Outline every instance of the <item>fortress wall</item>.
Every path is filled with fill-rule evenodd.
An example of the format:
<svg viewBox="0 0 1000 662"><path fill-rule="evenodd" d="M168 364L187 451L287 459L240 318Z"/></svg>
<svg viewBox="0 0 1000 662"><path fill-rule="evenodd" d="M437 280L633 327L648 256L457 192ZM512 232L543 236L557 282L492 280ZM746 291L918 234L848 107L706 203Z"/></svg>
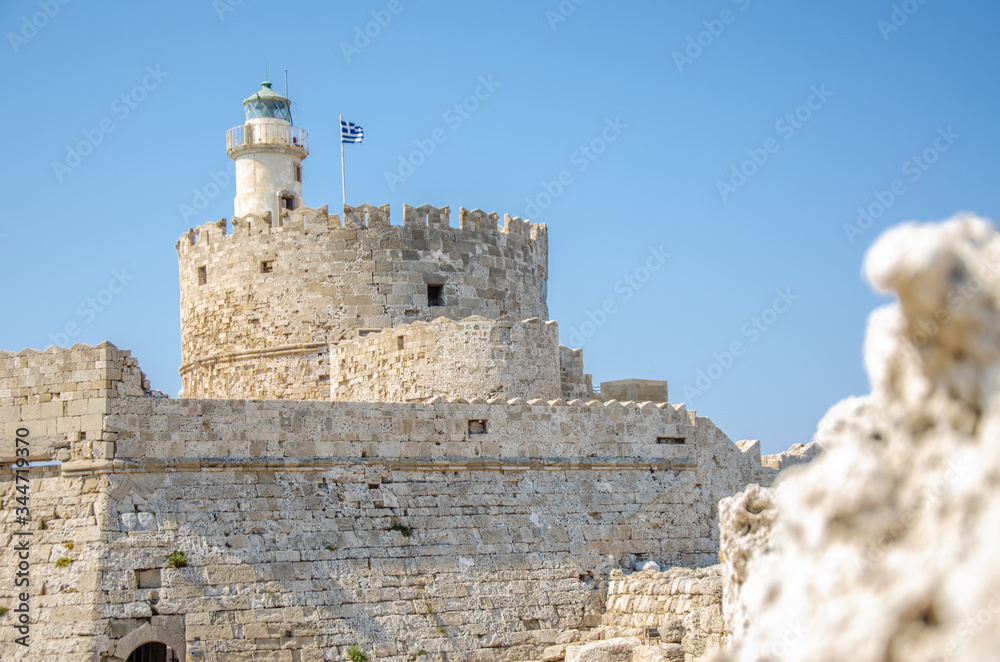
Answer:
<svg viewBox="0 0 1000 662"><path fill-rule="evenodd" d="M279 400L325 400L330 398L330 371L328 346L321 343L280 346L271 350L233 352L201 361L184 373L182 378L183 390L181 394L186 397L240 397Z"/></svg>
<svg viewBox="0 0 1000 662"><path fill-rule="evenodd" d="M555 322L544 322L537 318L516 322L508 319L494 320L476 316L456 321L439 318L429 323L415 322L334 346L330 349L332 360L331 392L333 400L396 402L421 400L435 396L490 399L533 398L555 399L561 396L558 349L558 328Z"/></svg>
<svg viewBox="0 0 1000 662"><path fill-rule="evenodd" d="M696 417L681 405L583 402L499 400L478 404L433 399L425 403L313 402L133 398L112 401L106 427L117 435L116 459L144 458L149 461L191 458L201 461L279 458L345 458L408 462L427 461L517 463L592 461L652 462L667 469L699 472L698 483L736 484L748 468L739 449L706 418ZM487 433L479 433L472 421L483 423Z"/></svg>
<svg viewBox="0 0 1000 662"><path fill-rule="evenodd" d="M181 299L182 365L180 370L185 394L190 397L247 397L260 398L327 397L328 384L316 388L312 376L329 375L321 371L327 343L356 337L360 329L378 329L440 316L456 319L476 315L497 319L506 313L517 319L546 318L547 228L506 216L503 228L497 227L497 215L461 209L459 228L449 227L449 208L405 207L403 226L389 224L389 207L345 207L344 221L322 209L301 208L283 215L280 223L252 216L234 219L229 233L225 219L190 230L178 241ZM266 376L283 372L290 377L285 386L268 377L258 380L239 377L256 369ZM442 305L429 308L427 284L442 285ZM246 352L267 349L265 355L249 357ZM288 357L298 354L298 364Z"/></svg>
<svg viewBox="0 0 1000 662"><path fill-rule="evenodd" d="M352 644L393 662L409 661L420 650L449 652L449 659L523 660L534 657L562 631L600 622L609 570L640 558L671 565L713 564L718 550L716 502L746 486L754 464L710 422L677 405L525 401L395 403L168 399L141 395L141 373L128 354L107 346L49 350L45 366L102 354L123 369L97 397L105 409L97 425L115 456L69 461L32 481L31 509L47 527L39 530L32 572L47 588L33 592L34 637L30 659L65 662L96 659L89 651L125 656L133 643L150 634L177 636L193 657L208 662L252 661L251 651L269 650L280 662L319 662L332 647L341 658ZM160 588L140 588L138 571L158 571ZM176 548L188 555L188 568L170 568L165 559ZM49 371L27 390L43 392L62 378ZM0 574L0 604L10 604L12 583ZM17 529L8 506L2 518L4 537ZM10 639L0 638L0 658L16 652ZM0 415L9 419L24 406L4 403ZM485 434L470 434L469 421L485 421ZM11 503L10 483L0 483L6 505ZM52 418L57 431L72 414ZM63 555L74 561L67 568L54 566Z"/></svg>
<svg viewBox="0 0 1000 662"><path fill-rule="evenodd" d="M115 436L104 427L105 416L110 410L110 398L128 395L142 395L147 382L131 353L106 342L96 346L78 344L69 349L52 346L45 351L26 349L16 353L0 351L0 420L3 432L3 441L0 445L0 463L14 460L14 440L19 427L30 430L29 460L67 460L93 457L112 457Z"/></svg>
<svg viewBox="0 0 1000 662"><path fill-rule="evenodd" d="M562 399L569 400L580 398L587 399L595 398L604 399L593 391L592 376L584 373L583 356L583 349L573 349L563 346L559 346L559 356Z"/></svg>
<svg viewBox="0 0 1000 662"><path fill-rule="evenodd" d="M420 650L449 653L449 659L521 660L534 658L564 630L599 624L609 570L640 558L667 564L702 565L715 562L718 548L715 502L744 483L742 453L707 420L675 406L522 404L207 401L128 398L113 401L109 427L119 432L118 455L113 463L76 463L69 472L114 471L108 480L129 482L120 499L107 506L119 519L110 536L111 561L104 584L128 587L136 569L178 547L187 553L189 568L165 570L156 608L160 615L184 614L188 650L209 662L250 659L250 651L281 645L281 660L322 660L324 649L356 645L391 662L410 660ZM144 613L149 595L124 591L113 596L115 618ZM468 434L469 419L487 420L487 434ZM664 434L685 438L685 444L656 443Z"/></svg>
<svg viewBox="0 0 1000 662"><path fill-rule="evenodd" d="M58 467L31 467L28 482L15 481L12 470L0 473L0 499L3 503L0 518L0 605L9 611L0 620L0 659L39 662L72 662L101 659L96 654L106 643L107 623L101 623L101 571L108 561L103 543L103 529L94 513L100 513L100 477L69 479L61 477ZM14 641L25 634L17 630L21 593L28 593L28 648ZM16 489L28 485L29 522L17 522L16 498L24 495ZM6 436L3 444L5 456L13 445ZM23 559L22 540L28 543L27 559ZM13 536L14 532L29 532L31 536ZM26 561L26 571L18 566Z"/></svg>
<svg viewBox="0 0 1000 662"><path fill-rule="evenodd" d="M629 574L617 569L610 571L605 612L602 620L603 638L614 636L628 636L645 637L648 627L657 629L652 643L678 644L688 660L700 659L707 651L721 648L725 640L725 626L722 614L722 586L721 565L702 568L671 568L665 571L647 570Z"/></svg>
<svg viewBox="0 0 1000 662"><path fill-rule="evenodd" d="M597 624L603 611L603 582L609 570L631 554L680 559L686 550L707 544L697 539L698 494L691 473L651 472L645 467L623 468L612 475L590 469L457 470L448 472L393 468L375 460L365 463L335 462L313 467L219 467L129 474L144 481L138 515L127 498L112 506L120 511L118 529L110 534L110 559L102 584L115 590L108 612L117 620L150 615L149 592L133 591L135 570L159 562L175 547L187 553L188 568L164 568L156 609L160 615L184 615L189 653L202 652L208 662L250 659L251 650L298 650L301 660L322 661L324 649L355 646L393 662L411 661L419 650L448 652L450 659L530 660L562 630ZM140 525L141 514L150 513L148 525ZM391 527L408 527L409 536ZM126 471L141 468L126 462Z"/></svg>

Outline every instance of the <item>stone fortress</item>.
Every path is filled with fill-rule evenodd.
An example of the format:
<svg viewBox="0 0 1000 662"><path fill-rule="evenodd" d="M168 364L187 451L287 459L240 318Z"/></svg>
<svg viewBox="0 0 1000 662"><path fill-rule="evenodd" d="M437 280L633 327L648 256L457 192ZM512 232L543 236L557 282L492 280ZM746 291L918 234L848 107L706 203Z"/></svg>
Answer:
<svg viewBox="0 0 1000 662"><path fill-rule="evenodd" d="M720 643L718 574L697 569L718 563L718 502L754 483L770 484L783 459L762 460L757 441L733 443L708 419L668 401L666 381L608 381L595 393L580 352L559 345L557 323L547 320L547 226L462 208L452 228L450 208L404 207L401 224L391 225L388 206L345 206L342 216L302 205L302 161L308 154L308 133L292 123L289 102L265 85L244 102L246 122L227 134L228 153L238 166L234 216L184 232L177 245L181 294L182 398L152 390L135 357L109 343L0 353L1 462L31 466L0 476L3 503L0 563L0 658L38 662L116 661L307 662L354 659L361 651L377 660L495 660L562 659L567 645L610 618L635 629L658 622L657 598L628 590L622 573L650 563L681 567L654 594L715 596L679 612L706 613L691 628ZM693 661L704 648L671 619L680 658ZM15 510L25 495L30 515Z"/></svg>

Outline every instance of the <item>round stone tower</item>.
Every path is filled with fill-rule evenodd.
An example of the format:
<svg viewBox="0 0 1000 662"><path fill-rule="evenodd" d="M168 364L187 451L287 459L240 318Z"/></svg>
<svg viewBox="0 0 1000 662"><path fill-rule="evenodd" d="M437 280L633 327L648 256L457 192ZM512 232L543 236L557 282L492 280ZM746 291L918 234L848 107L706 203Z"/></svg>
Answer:
<svg viewBox="0 0 1000 662"><path fill-rule="evenodd" d="M308 154L308 132L292 124L290 101L272 90L270 82L264 81L258 91L244 100L245 123L229 130L227 134L227 153L235 161L237 192L234 203L234 215L240 217L250 214L270 218L279 225L282 210L293 210L302 206L302 162Z"/></svg>
<svg viewBox="0 0 1000 662"><path fill-rule="evenodd" d="M460 208L457 227L452 227L450 207L406 207L391 225L389 206L345 206L342 215L301 205L301 162L308 153L306 132L292 125L288 100L272 92L265 81L261 90L244 102L247 123L228 132L227 152L237 163L237 190L234 219L206 223L185 233L177 244L180 284L183 395L189 398L214 398L311 400L332 398L330 354L330 347L390 328L441 317L454 320L477 316L494 320L507 316L515 321L537 318L546 319L547 227L506 216Z"/></svg>

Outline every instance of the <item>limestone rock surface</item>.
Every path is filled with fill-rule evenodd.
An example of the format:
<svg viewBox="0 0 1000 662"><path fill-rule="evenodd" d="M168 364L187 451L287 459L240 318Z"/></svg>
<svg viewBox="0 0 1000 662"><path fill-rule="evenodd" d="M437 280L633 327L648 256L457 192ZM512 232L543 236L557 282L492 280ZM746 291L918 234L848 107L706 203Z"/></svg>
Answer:
<svg viewBox="0 0 1000 662"><path fill-rule="evenodd" d="M596 641L581 645L572 645L567 648L565 662L631 662L634 650L642 644L640 639L633 637L620 637Z"/></svg>
<svg viewBox="0 0 1000 662"><path fill-rule="evenodd" d="M887 231L869 251L864 270L876 289L895 292L899 300L872 313L865 342L865 361L873 393L836 405L822 422L816 437L825 450L814 462L778 480L772 497L755 486L722 505L727 618L734 645L713 659L723 662L835 662L980 662L1000 659L1000 421L1000 237L990 223L967 215L941 224L909 224Z"/></svg>
<svg viewBox="0 0 1000 662"><path fill-rule="evenodd" d="M720 511L721 548L720 557L723 562L723 586L722 607L725 617L727 634L732 638L739 639L749 626L752 616L740 600L741 589L749 576L753 562L768 548L775 515L774 492L772 488L751 484L743 492L720 501Z"/></svg>

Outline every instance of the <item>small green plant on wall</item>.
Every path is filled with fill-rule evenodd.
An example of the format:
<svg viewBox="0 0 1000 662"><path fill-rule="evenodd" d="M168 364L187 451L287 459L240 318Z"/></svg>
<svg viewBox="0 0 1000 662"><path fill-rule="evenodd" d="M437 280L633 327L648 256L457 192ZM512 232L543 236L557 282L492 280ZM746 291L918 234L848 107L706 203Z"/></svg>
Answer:
<svg viewBox="0 0 1000 662"><path fill-rule="evenodd" d="M397 531L401 533L404 537L409 537L413 534L411 528L399 522L394 522L390 527L390 531Z"/></svg>
<svg viewBox="0 0 1000 662"><path fill-rule="evenodd" d="M182 568L188 565L186 555L183 551L175 550L167 557L167 563L176 568Z"/></svg>
<svg viewBox="0 0 1000 662"><path fill-rule="evenodd" d="M72 559L66 557L62 557L55 562L55 566L58 568L64 568L68 567L73 563Z"/></svg>
<svg viewBox="0 0 1000 662"><path fill-rule="evenodd" d="M353 662L366 662L369 660L369 656L359 648L353 645L348 648L347 653L349 659Z"/></svg>

